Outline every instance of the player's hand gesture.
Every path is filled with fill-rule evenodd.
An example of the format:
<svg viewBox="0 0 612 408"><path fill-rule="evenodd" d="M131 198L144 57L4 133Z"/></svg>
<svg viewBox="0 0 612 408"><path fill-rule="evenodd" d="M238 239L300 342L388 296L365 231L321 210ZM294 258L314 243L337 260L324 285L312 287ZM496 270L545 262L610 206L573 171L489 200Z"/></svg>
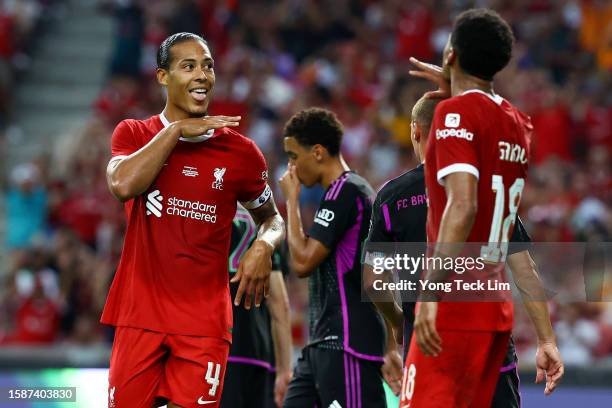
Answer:
<svg viewBox="0 0 612 408"><path fill-rule="evenodd" d="M409 70L410 75L425 79L438 85L438 90L425 93L425 98L434 98L445 99L451 96L450 82L449 79L445 78L443 71L441 67L433 64L425 63L411 56L410 62L418 68L418 70Z"/></svg>
<svg viewBox="0 0 612 408"><path fill-rule="evenodd" d="M235 298L234 303L237 307L241 302L246 292L244 307L250 310L253 296L255 297L255 305L259 307L264 296L268 297L269 292L270 276L272 265L272 256L274 249L272 245L260 240L255 240L249 249L244 255L240 261L237 273L231 280L231 283L240 282Z"/></svg>
<svg viewBox="0 0 612 408"><path fill-rule="evenodd" d="M384 379L390 387L393 393L398 396L401 390L402 372L402 359L400 353L395 349L387 351L384 357L384 362L381 370L383 375Z"/></svg>
<svg viewBox="0 0 612 408"><path fill-rule="evenodd" d="M553 392L560 381L564 373L564 367L558 348L554 342L539 343L536 353L536 367L537 371L535 383L539 383L546 379L546 384L544 394L549 395Z"/></svg>
<svg viewBox="0 0 612 408"><path fill-rule="evenodd" d="M287 391L288 387L293 375L291 370L286 372L278 372L276 373L274 389L274 400L276 404L279 408L282 407L285 395Z"/></svg>
<svg viewBox="0 0 612 408"><path fill-rule="evenodd" d="M427 356L436 356L442 351L441 340L436 328L436 319L438 307L437 302L429 302L425 301L418 304L418 308L415 317L414 330L416 337L416 342L423 353Z"/></svg>
<svg viewBox="0 0 612 408"><path fill-rule="evenodd" d="M281 178L279 180L279 184L284 195L287 200L296 200L299 198L300 190L300 182L297 176L296 168L294 164L289 164L288 168Z"/></svg>
<svg viewBox="0 0 612 408"><path fill-rule="evenodd" d="M212 129L218 129L224 127L234 127L239 126L240 116L207 116L200 118L195 118L185 119L178 122L181 132L181 136L187 138L200 136Z"/></svg>

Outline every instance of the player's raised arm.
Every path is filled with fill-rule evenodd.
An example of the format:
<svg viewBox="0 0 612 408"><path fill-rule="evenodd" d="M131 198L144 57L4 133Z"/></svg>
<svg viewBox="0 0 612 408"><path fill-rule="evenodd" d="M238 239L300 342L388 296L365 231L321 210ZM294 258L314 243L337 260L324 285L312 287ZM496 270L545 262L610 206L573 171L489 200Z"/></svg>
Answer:
<svg viewBox="0 0 612 408"><path fill-rule="evenodd" d="M157 176L171 152L176 145L180 137L194 137L204 134L212 129L235 126L239 124L240 117L218 116L188 119L175 122L164 128L146 144L136 151L128 155L120 155L112 158L107 167L107 182L110 190L115 197L123 202L143 193L151 184ZM129 127L126 122L122 122L117 128L113 137L113 145L120 142L116 140L124 133L129 131Z"/></svg>
<svg viewBox="0 0 612 408"><path fill-rule="evenodd" d="M290 255L290 268L301 278L308 277L323 260L329 255L330 251L327 247L317 240L307 237L303 229L299 204L300 182L296 174L295 166L289 165L288 169L279 182L285 196L287 205L287 237Z"/></svg>

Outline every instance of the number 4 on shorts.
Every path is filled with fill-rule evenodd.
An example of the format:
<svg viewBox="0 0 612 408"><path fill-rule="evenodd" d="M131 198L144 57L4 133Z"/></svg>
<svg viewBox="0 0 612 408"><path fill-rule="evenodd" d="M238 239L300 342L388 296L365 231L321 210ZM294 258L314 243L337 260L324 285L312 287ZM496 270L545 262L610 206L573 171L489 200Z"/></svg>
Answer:
<svg viewBox="0 0 612 408"><path fill-rule="evenodd" d="M205 378L206 382L211 385L209 392L209 396L214 397L220 382L221 364L216 364L212 362L208 362L208 366L207 371ZM214 369L214 376L213 373L213 367Z"/></svg>

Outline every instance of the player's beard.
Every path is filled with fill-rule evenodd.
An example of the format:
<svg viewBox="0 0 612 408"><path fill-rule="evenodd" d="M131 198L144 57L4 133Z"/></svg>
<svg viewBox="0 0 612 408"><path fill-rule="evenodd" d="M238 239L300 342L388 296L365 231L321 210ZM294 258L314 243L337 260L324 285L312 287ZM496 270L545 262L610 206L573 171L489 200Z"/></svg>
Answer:
<svg viewBox="0 0 612 408"><path fill-rule="evenodd" d="M206 111L202 113L203 112L189 112L188 114L190 118L202 118L208 116L208 110L206 110Z"/></svg>

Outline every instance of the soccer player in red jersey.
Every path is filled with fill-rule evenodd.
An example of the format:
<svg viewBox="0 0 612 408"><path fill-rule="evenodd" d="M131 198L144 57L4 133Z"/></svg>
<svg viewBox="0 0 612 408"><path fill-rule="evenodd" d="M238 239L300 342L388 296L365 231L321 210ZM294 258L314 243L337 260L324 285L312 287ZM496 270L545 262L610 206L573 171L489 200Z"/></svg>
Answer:
<svg viewBox="0 0 612 408"><path fill-rule="evenodd" d="M127 227L122 256L107 299L101 321L116 328L110 364L108 408L159 406L168 403L168 407L219 407L232 329L232 317L227 269L232 220L239 200L259 226L257 238L243 257L233 282L240 282L234 304L239 304L244 296L246 308L250 308L253 299L258 307L268 290L272 252L283 237L284 224L277 212L267 180L267 169L263 155L253 142L230 128L238 125L240 117L206 116L215 85L214 62L207 44L202 37L187 32L169 36L160 46L157 57L157 81L168 90L164 112L145 120L123 120L116 128L112 137L112 157L106 170L110 191L125 204Z"/></svg>
<svg viewBox="0 0 612 408"><path fill-rule="evenodd" d="M444 53L442 74L450 84L450 98L440 103L436 109L426 152L425 175L429 204L427 227L428 242L436 243L435 257L454 256L452 245L470 242L484 243L480 254L491 263L504 262L503 242L507 243L512 232L527 172L530 139L532 128L529 118L493 91L493 76L507 65L512 55L513 36L509 25L495 12L484 9L473 9L458 15ZM511 302L446 302L424 301L418 303L414 325L415 329L407 359L400 407L422 408L449 407L489 408L512 327L513 309ZM437 300L437 294L423 292L422 300ZM548 373L552 381L560 374L552 369ZM436 277L436 271L429 271L427 278ZM418 76L431 79L430 74L422 73ZM445 96L443 89L433 96Z"/></svg>

